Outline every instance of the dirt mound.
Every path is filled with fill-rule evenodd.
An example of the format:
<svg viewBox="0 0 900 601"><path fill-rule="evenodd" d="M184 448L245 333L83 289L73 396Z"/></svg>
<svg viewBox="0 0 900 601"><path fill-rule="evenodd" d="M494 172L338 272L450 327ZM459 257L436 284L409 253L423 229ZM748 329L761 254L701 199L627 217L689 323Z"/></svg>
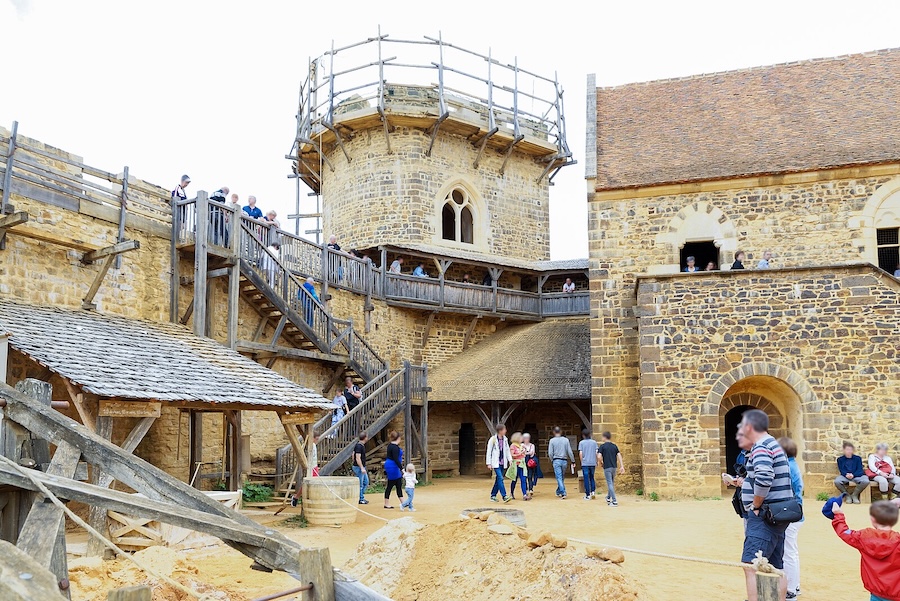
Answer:
<svg viewBox="0 0 900 601"><path fill-rule="evenodd" d="M120 559L104 561L98 557L75 559L69 563L69 571L74 599L81 601L102 601L106 599L108 591L120 587L140 585L150 585L153 589L153 598L168 601L187 601L191 597L169 585L139 570L133 563ZM212 592L209 587L197 582L198 570L175 551L162 547L151 547L135 554L135 558L158 573L171 577L175 580L199 592ZM220 598L228 601L228 596L223 594Z"/></svg>
<svg viewBox="0 0 900 601"><path fill-rule="evenodd" d="M398 601L445 601L450 598L472 601L497 601L508 599L536 601L565 599L573 601L588 601L602 598L620 601L635 601L641 598L640 589L628 580L618 565L586 557L584 550L555 548L552 543L533 548L517 533L506 535L490 532L484 520L466 519L441 525L421 526L408 517L391 522L364 541L345 567L369 586Z"/></svg>

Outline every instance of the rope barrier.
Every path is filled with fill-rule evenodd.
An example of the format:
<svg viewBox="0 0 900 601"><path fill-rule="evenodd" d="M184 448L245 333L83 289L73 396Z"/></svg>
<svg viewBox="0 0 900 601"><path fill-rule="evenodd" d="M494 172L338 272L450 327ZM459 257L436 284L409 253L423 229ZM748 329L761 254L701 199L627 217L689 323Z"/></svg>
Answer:
<svg viewBox="0 0 900 601"><path fill-rule="evenodd" d="M201 594L194 591L171 578L160 573L139 561L102 535L71 510L38 479L31 474L29 470L23 468L7 457L0 455L0 460L13 468L32 482L41 492L47 498L60 509L75 523L100 541L117 555L131 562L140 570L168 584L183 593L199 601L214 601L215 597L211 594Z"/></svg>
<svg viewBox="0 0 900 601"><path fill-rule="evenodd" d="M764 557L759 557L750 563L692 557L653 551L649 551L585 540L571 537L566 537L570 541L592 546L612 548L628 553L668 559L728 567L734 567L742 569L751 568L761 572L781 574L784 572L773 567ZM326 489L343 502L363 514L387 523L391 520L367 512L347 501L333 490L324 482L322 482Z"/></svg>

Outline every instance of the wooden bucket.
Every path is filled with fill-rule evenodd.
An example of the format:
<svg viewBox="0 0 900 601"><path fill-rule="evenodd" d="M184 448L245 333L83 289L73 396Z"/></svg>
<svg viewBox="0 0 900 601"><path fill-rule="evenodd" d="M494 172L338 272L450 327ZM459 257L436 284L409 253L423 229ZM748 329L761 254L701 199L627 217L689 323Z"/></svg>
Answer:
<svg viewBox="0 0 900 601"><path fill-rule="evenodd" d="M310 525L333 525L354 523L358 517L356 507L359 497L359 479L355 477L322 476L320 477L307 477L303 479L302 500L305 515Z"/></svg>

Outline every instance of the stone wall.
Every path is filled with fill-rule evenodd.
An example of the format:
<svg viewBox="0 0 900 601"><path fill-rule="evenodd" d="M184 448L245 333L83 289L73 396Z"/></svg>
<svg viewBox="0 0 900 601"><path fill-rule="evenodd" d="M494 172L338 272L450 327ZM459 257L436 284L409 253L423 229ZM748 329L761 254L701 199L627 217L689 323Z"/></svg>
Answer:
<svg viewBox="0 0 900 601"><path fill-rule="evenodd" d="M876 228L898 223L896 211L900 178L884 169L869 178L861 168L858 177L843 176L851 170L749 180L706 184L602 192L589 195L589 238L593 368L592 373L593 423L607 425L619 438L624 455L641 455L643 442L655 443L655 437L641 434L641 395L647 384L639 379L643 366L634 312L636 275L680 272L679 253L685 242L713 241L719 249L721 265L730 265L738 248L747 252L746 266L753 267L766 249L774 253L772 266L808 266L873 260ZM630 464L627 481L637 486L643 477L638 465Z"/></svg>
<svg viewBox="0 0 900 601"><path fill-rule="evenodd" d="M796 269L651 276L640 279L637 294L640 339L644 488L671 497L720 494L721 438L720 406L736 394L762 396L770 405L774 428L796 439L808 496L832 491L836 456L840 454L842 440L853 440L862 454L872 452L875 443L884 440L897 445L894 417L900 412L897 331L900 312L900 282L869 266Z"/></svg>
<svg viewBox="0 0 900 601"><path fill-rule="evenodd" d="M484 463L487 442L492 433L476 411L468 403L443 402L430 404L429 411L428 446L432 470L459 475L459 431L463 423L473 423L476 443L475 456L476 474L486 476L490 474ZM584 427L578 416L565 402L556 401L524 402L525 409L516 411L508 422L509 436L516 430L525 428L527 424L537 425L537 430L530 432L538 443L538 451L546 478L552 479L552 473L547 456L547 442L552 436L553 427L559 425L565 434L581 440L580 431ZM577 402L583 412L588 408L586 402ZM486 411L490 414L487 402L482 404Z"/></svg>
<svg viewBox="0 0 900 601"><path fill-rule="evenodd" d="M323 225L326 236L334 233L345 248L369 248L384 244L424 243L471 249L504 257L529 260L549 260L549 189L546 179L536 183L543 169L532 157L514 152L508 161L504 175L498 174L504 157L495 150L486 149L478 169L472 168L478 151L467 139L453 134L439 133L430 157L426 155L430 141L429 135L421 130L399 127L390 134L391 154L388 150L381 127L357 133L345 146L352 160L348 162L339 148L328 155L336 170L323 169ZM441 211L443 199L455 184L463 185L475 203L475 245L449 243L441 240Z"/></svg>

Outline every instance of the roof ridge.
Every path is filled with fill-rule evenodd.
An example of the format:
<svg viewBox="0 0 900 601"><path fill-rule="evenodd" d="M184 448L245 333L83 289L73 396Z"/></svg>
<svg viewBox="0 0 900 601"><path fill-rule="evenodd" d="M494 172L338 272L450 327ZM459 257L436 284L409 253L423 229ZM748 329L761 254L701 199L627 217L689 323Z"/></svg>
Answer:
<svg viewBox="0 0 900 601"><path fill-rule="evenodd" d="M892 47L867 51L824 57L817 57L784 62L733 69L668 78L656 79L632 82L611 86L596 86L598 91L612 91L630 87L639 87L680 82L734 74L755 72L784 67L790 67L827 62L837 62L859 57L870 57L900 52L900 47Z"/></svg>

